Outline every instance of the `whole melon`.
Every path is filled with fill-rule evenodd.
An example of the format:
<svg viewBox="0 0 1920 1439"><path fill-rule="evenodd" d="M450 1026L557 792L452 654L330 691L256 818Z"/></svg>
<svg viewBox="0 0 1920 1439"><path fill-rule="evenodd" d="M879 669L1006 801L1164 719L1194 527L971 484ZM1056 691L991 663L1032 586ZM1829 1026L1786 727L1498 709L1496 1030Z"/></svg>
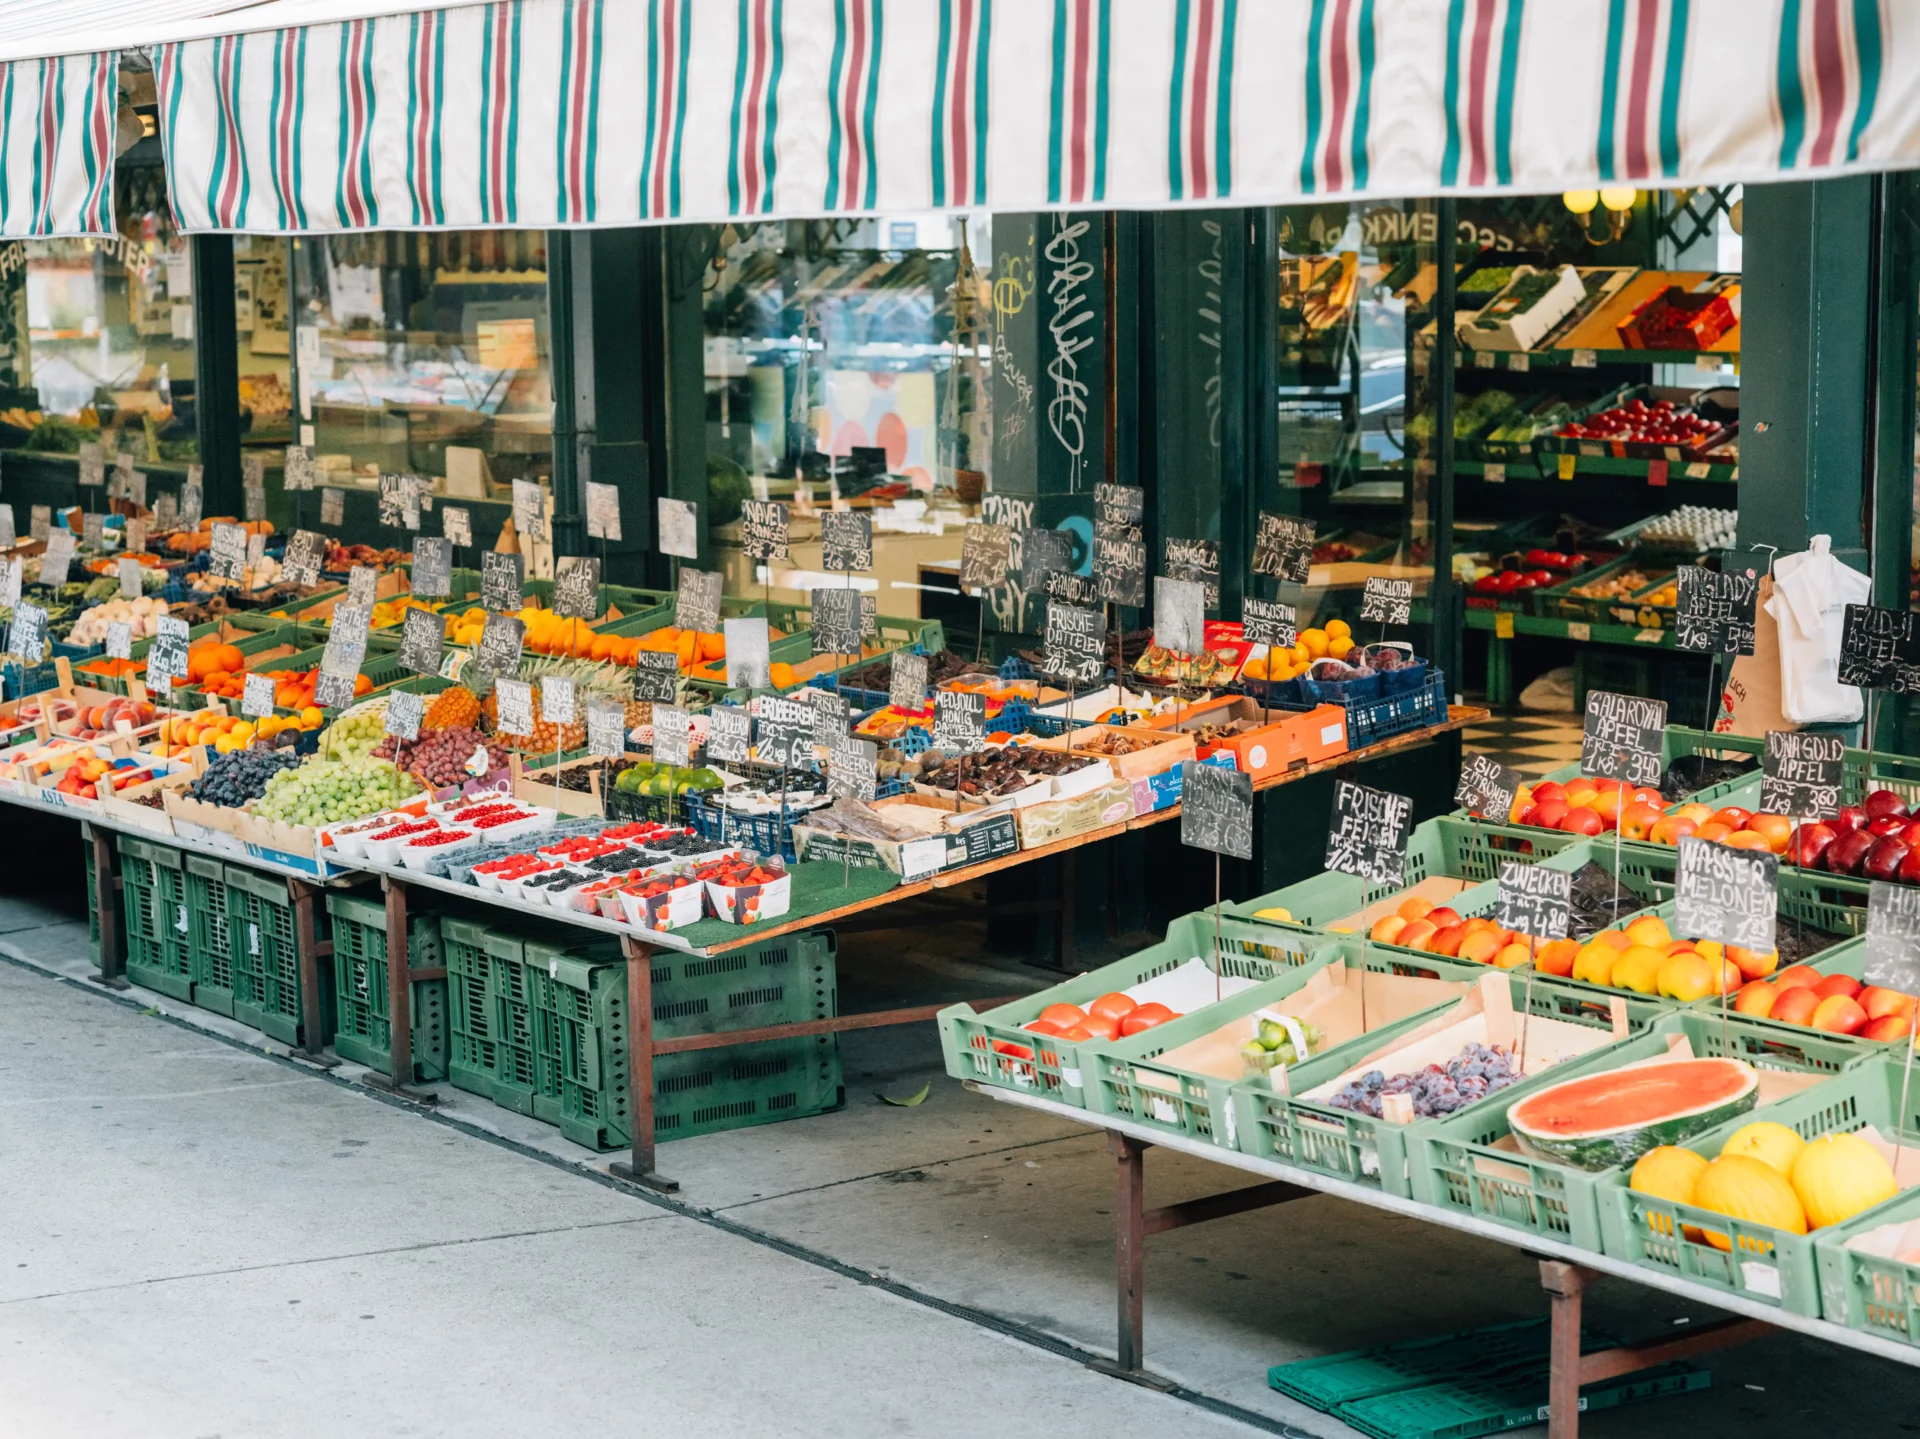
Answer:
<svg viewBox="0 0 1920 1439"><path fill-rule="evenodd" d="M1636 1161L1629 1178L1629 1189L1648 1196L1681 1204L1692 1204L1698 1179L1708 1166L1708 1161L1693 1151L1679 1146L1663 1145L1650 1150ZM1656 1234L1670 1237L1673 1227L1665 1214L1648 1215L1649 1228Z"/></svg>
<svg viewBox="0 0 1920 1439"><path fill-rule="evenodd" d="M1726 1156L1743 1155L1762 1160L1783 1174L1790 1176L1795 1158L1807 1143L1793 1129L1773 1121L1757 1121L1741 1127L1722 1145L1721 1154Z"/></svg>
<svg viewBox="0 0 1920 1439"><path fill-rule="evenodd" d="M1818 1229L1838 1224L1900 1192L1890 1165L1880 1153L1856 1134L1827 1134L1805 1145L1793 1162L1790 1180L1812 1226Z"/></svg>
<svg viewBox="0 0 1920 1439"><path fill-rule="evenodd" d="M1742 1155L1718 1157L1701 1173L1695 1187L1693 1206L1751 1223L1803 1235L1808 1232L1807 1217L1791 1183L1778 1170L1758 1159ZM1730 1237L1707 1230L1704 1237L1716 1250L1731 1251Z"/></svg>

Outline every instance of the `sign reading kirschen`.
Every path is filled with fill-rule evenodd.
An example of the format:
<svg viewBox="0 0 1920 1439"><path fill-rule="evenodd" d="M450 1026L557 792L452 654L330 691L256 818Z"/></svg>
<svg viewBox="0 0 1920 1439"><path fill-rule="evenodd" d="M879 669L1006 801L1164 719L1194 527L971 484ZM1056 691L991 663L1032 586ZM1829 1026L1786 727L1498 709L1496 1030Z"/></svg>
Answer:
<svg viewBox="0 0 1920 1439"><path fill-rule="evenodd" d="M383 733L408 741L417 739L426 706L425 695L402 690L395 690L389 693L384 716Z"/></svg>
<svg viewBox="0 0 1920 1439"><path fill-rule="evenodd" d="M657 505L658 550L664 554L689 560L698 558L698 505L692 501L658 497Z"/></svg>
<svg viewBox="0 0 1920 1439"><path fill-rule="evenodd" d="M1676 933L1748 949L1763 955L1776 949L1776 933L1778 857L1770 852L1729 848L1716 842L1687 836L1679 841L1674 901Z"/></svg>
<svg viewBox="0 0 1920 1439"><path fill-rule="evenodd" d="M872 741L858 739L844 733L837 733L829 742L827 785L829 794L870 802L877 797L877 745Z"/></svg>
<svg viewBox="0 0 1920 1439"><path fill-rule="evenodd" d="M722 623L726 652L726 674L729 687L757 690L770 688L770 637L765 617L726 618Z"/></svg>
<svg viewBox="0 0 1920 1439"><path fill-rule="evenodd" d="M1590 689L1584 714L1581 771L1591 778L1607 778L1635 784L1658 786L1663 772L1663 738L1666 725L1665 702Z"/></svg>
<svg viewBox="0 0 1920 1439"><path fill-rule="evenodd" d="M1413 596L1412 581L1407 579L1392 579L1369 575L1365 580L1360 618L1366 622L1377 622L1387 625L1404 625L1409 623Z"/></svg>
<svg viewBox="0 0 1920 1439"><path fill-rule="evenodd" d="M681 629L691 629L699 633L712 633L720 630L720 612L723 577L720 572L681 568L676 601L675 626Z"/></svg>
<svg viewBox="0 0 1920 1439"><path fill-rule="evenodd" d="M1297 615L1295 607L1288 604L1247 598L1242 601L1243 638L1249 643L1268 646L1273 649L1290 649L1298 642Z"/></svg>
<svg viewBox="0 0 1920 1439"><path fill-rule="evenodd" d="M1204 647L1205 590L1203 583L1157 576L1154 583L1154 644L1179 654L1198 654Z"/></svg>
<svg viewBox="0 0 1920 1439"><path fill-rule="evenodd" d="M1244 860L1252 860L1253 792L1251 775L1234 768L1191 760L1183 762L1180 841L1184 845Z"/></svg>
<svg viewBox="0 0 1920 1439"><path fill-rule="evenodd" d="M1766 732L1759 811L1799 819L1822 819L1836 815L1841 805L1845 745L1841 735L1776 730Z"/></svg>
<svg viewBox="0 0 1920 1439"><path fill-rule="evenodd" d="M942 690L935 694L932 746L950 755L973 753L984 748L986 728L986 696L976 692Z"/></svg>
<svg viewBox="0 0 1920 1439"><path fill-rule="evenodd" d="M744 762L748 760L752 737L752 718L744 708L729 706L716 706L709 711L710 728L706 748L706 757L711 762Z"/></svg>
<svg viewBox="0 0 1920 1439"><path fill-rule="evenodd" d="M1570 925L1571 872L1525 862L1503 861L1500 868L1495 923L1538 940L1566 938Z"/></svg>
<svg viewBox="0 0 1920 1439"><path fill-rule="evenodd" d="M929 669L927 656L897 650L891 657L889 675L889 704L904 709L917 710L924 704L928 682Z"/></svg>
<svg viewBox="0 0 1920 1439"><path fill-rule="evenodd" d="M1403 884L1411 815L1410 798L1341 780L1336 783L1327 839L1325 868L1383 884Z"/></svg>
<svg viewBox="0 0 1920 1439"><path fill-rule="evenodd" d="M635 656L635 675L632 695L637 702L672 703L676 697L676 687L679 674L677 653L673 651L658 652L642 651Z"/></svg>
<svg viewBox="0 0 1920 1439"><path fill-rule="evenodd" d="M1910 885L1873 881L1869 888L1863 979L1870 985L1911 995L1920 992L1920 889Z"/></svg>
<svg viewBox="0 0 1920 1439"><path fill-rule="evenodd" d="M1504 824L1508 822L1522 778L1514 771L1484 755L1475 753L1464 756L1455 793L1456 803L1495 823Z"/></svg>
<svg viewBox="0 0 1920 1439"><path fill-rule="evenodd" d="M652 757L655 763L683 767L691 763L692 736L691 713L685 709L656 704L652 718Z"/></svg>

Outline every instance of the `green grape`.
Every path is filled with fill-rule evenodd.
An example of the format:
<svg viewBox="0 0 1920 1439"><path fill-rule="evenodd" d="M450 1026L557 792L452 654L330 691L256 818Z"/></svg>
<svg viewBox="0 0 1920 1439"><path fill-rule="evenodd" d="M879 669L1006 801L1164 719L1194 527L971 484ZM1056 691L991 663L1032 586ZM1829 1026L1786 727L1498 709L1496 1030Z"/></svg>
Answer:
<svg viewBox="0 0 1920 1439"><path fill-rule="evenodd" d="M419 790L415 781L390 763L361 756L347 759L331 759L315 756L297 768L276 773L253 810L266 819L312 826L333 824L369 815L402 803Z"/></svg>

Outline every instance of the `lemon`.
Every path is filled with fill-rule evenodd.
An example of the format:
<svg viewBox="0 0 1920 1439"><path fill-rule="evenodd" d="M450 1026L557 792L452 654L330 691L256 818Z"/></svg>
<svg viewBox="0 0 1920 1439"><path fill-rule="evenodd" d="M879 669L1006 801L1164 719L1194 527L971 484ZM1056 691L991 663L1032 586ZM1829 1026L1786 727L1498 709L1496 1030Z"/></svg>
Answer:
<svg viewBox="0 0 1920 1439"><path fill-rule="evenodd" d="M1332 619L1324 627L1327 634L1330 638L1335 637L1346 638L1351 636L1350 624L1342 619Z"/></svg>
<svg viewBox="0 0 1920 1439"><path fill-rule="evenodd" d="M1353 642L1350 637L1344 635L1336 636L1330 635L1326 654L1332 658L1344 660L1353 647Z"/></svg>
<svg viewBox="0 0 1920 1439"><path fill-rule="evenodd" d="M1309 628L1299 632L1298 640L1307 650L1312 659L1324 658L1328 652L1328 635L1326 631L1316 628Z"/></svg>

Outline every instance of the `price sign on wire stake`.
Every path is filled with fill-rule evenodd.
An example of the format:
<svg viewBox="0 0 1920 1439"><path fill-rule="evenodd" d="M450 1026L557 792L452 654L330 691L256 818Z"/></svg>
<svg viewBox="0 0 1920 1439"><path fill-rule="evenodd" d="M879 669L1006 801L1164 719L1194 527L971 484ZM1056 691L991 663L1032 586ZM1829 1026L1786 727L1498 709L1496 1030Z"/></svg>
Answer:
<svg viewBox="0 0 1920 1439"><path fill-rule="evenodd" d="M106 483L104 446L99 441L83 442L78 451L78 484L83 487L100 487Z"/></svg>
<svg viewBox="0 0 1920 1439"><path fill-rule="evenodd" d="M97 553L104 548L105 515L100 513L87 512L82 515L82 544L88 549Z"/></svg>
<svg viewBox="0 0 1920 1439"><path fill-rule="evenodd" d="M24 560L16 558L7 562L4 571L0 571L0 606L10 609L20 603L24 573Z"/></svg>
<svg viewBox="0 0 1920 1439"><path fill-rule="evenodd" d="M626 734L624 719L625 706L613 700L590 700L587 706L587 746L590 753L596 757L616 759L624 755Z"/></svg>
<svg viewBox="0 0 1920 1439"><path fill-rule="evenodd" d="M1044 593L1051 599L1084 606L1096 607L1106 602L1103 598L1103 586L1099 577L1092 574L1080 574L1069 571L1056 571L1046 576Z"/></svg>
<svg viewBox="0 0 1920 1439"><path fill-rule="evenodd" d="M1463 757L1455 795L1455 803L1496 823L1508 823L1519 787L1525 782L1519 774L1482 754L1469 754Z"/></svg>
<svg viewBox="0 0 1920 1439"><path fill-rule="evenodd" d="M1094 489L1095 522L1116 525L1139 525L1144 518L1145 492L1143 487L1097 482Z"/></svg>
<svg viewBox="0 0 1920 1439"><path fill-rule="evenodd" d="M1815 821L1837 815L1842 803L1845 743L1840 735L1773 730L1765 734L1759 812Z"/></svg>
<svg viewBox="0 0 1920 1439"><path fill-rule="evenodd" d="M847 733L850 714L847 701L839 695L821 690L809 688L801 692L812 711L814 720L813 741L816 745L828 745L835 736Z"/></svg>
<svg viewBox="0 0 1920 1439"><path fill-rule="evenodd" d="M288 539L283 561L283 572L290 583L306 586L318 586L320 572L325 559L326 542L323 536L314 531L296 530Z"/></svg>
<svg viewBox="0 0 1920 1439"><path fill-rule="evenodd" d="M48 532L39 566L38 583L51 587L57 587L67 582L68 572L75 550L75 538L70 530L62 528Z"/></svg>
<svg viewBox="0 0 1920 1439"><path fill-rule="evenodd" d="M426 699L424 695L403 690L394 690L389 693L384 716L383 733L410 742L417 739L426 708Z"/></svg>
<svg viewBox="0 0 1920 1439"><path fill-rule="evenodd" d="M447 619L443 614L411 606L404 613L402 642L397 660L402 668L421 675L437 674L441 663Z"/></svg>
<svg viewBox="0 0 1920 1439"><path fill-rule="evenodd" d="M122 558L117 561L116 566L120 598L136 599L141 596L143 588L144 568L137 560L130 558Z"/></svg>
<svg viewBox="0 0 1920 1439"><path fill-rule="evenodd" d="M482 554L481 587L481 607L489 612L503 614L517 612L524 605L523 592L524 557L520 554L488 551Z"/></svg>
<svg viewBox="0 0 1920 1439"><path fill-rule="evenodd" d="M812 767L815 717L812 706L768 696L759 702L759 759L763 762L789 768Z"/></svg>
<svg viewBox="0 0 1920 1439"><path fill-rule="evenodd" d="M40 664L45 658L48 630L47 611L38 605L22 602L14 606L8 650L33 664Z"/></svg>
<svg viewBox="0 0 1920 1439"><path fill-rule="evenodd" d="M748 499L742 502L741 520L744 551L750 559L763 562L788 558L790 553L790 520L787 505L769 500Z"/></svg>
<svg viewBox="0 0 1920 1439"><path fill-rule="evenodd" d="M686 709L656 704L652 718L652 759L657 764L684 767L691 763L691 715Z"/></svg>
<svg viewBox="0 0 1920 1439"><path fill-rule="evenodd" d="M708 761L745 763L748 759L752 740L752 718L745 708L730 706L715 706L709 713L710 725L706 753Z"/></svg>
<svg viewBox="0 0 1920 1439"><path fill-rule="evenodd" d="M1099 679L1106 667L1106 634L1103 613L1050 600L1047 605L1042 667L1049 675L1074 683L1091 683Z"/></svg>
<svg viewBox="0 0 1920 1439"><path fill-rule="evenodd" d="M1205 589L1200 582L1157 576L1154 585L1154 644L1182 655L1198 654L1205 647L1204 632Z"/></svg>
<svg viewBox="0 0 1920 1439"><path fill-rule="evenodd" d="M276 682L267 675L250 673L244 676L242 703L242 715L249 718L263 718L272 713L275 707Z"/></svg>
<svg viewBox="0 0 1920 1439"><path fill-rule="evenodd" d="M1072 555L1073 545L1071 534L1055 529L1030 529L1019 532L1020 549L1017 582L1020 592L1031 595L1050 594L1052 577L1073 573Z"/></svg>
<svg viewBox="0 0 1920 1439"><path fill-rule="evenodd" d="M1103 520L1096 522L1093 539L1092 578L1096 581L1098 602L1137 607L1145 603L1147 550L1142 528L1136 523L1110 523Z"/></svg>
<svg viewBox="0 0 1920 1439"><path fill-rule="evenodd" d="M1007 526L998 524L970 523L963 532L959 582L960 589L971 592L997 588L1006 583L1010 557L1012 530Z"/></svg>
<svg viewBox="0 0 1920 1439"><path fill-rule="evenodd" d="M719 632L723 577L720 572L681 568L676 601L675 622L676 628L693 630L699 633Z"/></svg>
<svg viewBox="0 0 1920 1439"><path fill-rule="evenodd" d="M1198 583L1203 587L1205 609L1218 608L1220 563L1218 542L1211 539L1187 539L1170 537L1164 540L1164 574L1171 578Z"/></svg>
<svg viewBox="0 0 1920 1439"><path fill-rule="evenodd" d="M873 567L873 545L871 516L863 511L829 511L821 515L822 569L836 573L864 572Z"/></svg>
<svg viewBox="0 0 1920 1439"><path fill-rule="evenodd" d="M588 482L586 486L587 498L587 532L589 537L615 542L623 540L619 488L614 485Z"/></svg>
<svg viewBox="0 0 1920 1439"><path fill-rule="evenodd" d="M1263 511L1259 513L1253 553L1250 566L1254 573L1301 585L1308 583L1315 528L1314 521Z"/></svg>
<svg viewBox="0 0 1920 1439"><path fill-rule="evenodd" d="M845 733L836 733L829 742L827 785L829 794L867 802L873 801L877 794L877 745L871 741L859 739Z"/></svg>
<svg viewBox="0 0 1920 1439"><path fill-rule="evenodd" d="M344 491L338 488L323 487L321 491L320 524L339 527L344 522ZM186 524L186 508L184 498L182 504L182 525Z"/></svg>
<svg viewBox="0 0 1920 1439"><path fill-rule="evenodd" d="M1837 680L1839 684L1903 694L1920 692L1920 614L1868 605L1849 605L1845 607Z"/></svg>
<svg viewBox="0 0 1920 1439"><path fill-rule="evenodd" d="M470 511L463 507L448 506L442 508L442 533L450 544L460 547L471 547L473 543Z"/></svg>
<svg viewBox="0 0 1920 1439"><path fill-rule="evenodd" d="M562 618L592 621L599 613L600 564L597 557L569 556L557 561L553 593L553 607L555 614Z"/></svg>
<svg viewBox="0 0 1920 1439"><path fill-rule="evenodd" d="M1291 649L1298 641L1297 614L1295 607L1288 604L1247 598L1242 601L1243 639L1252 644L1268 646L1270 650Z"/></svg>
<svg viewBox="0 0 1920 1439"><path fill-rule="evenodd" d="M1778 857L1770 852L1734 849L1687 835L1679 840L1674 902L1676 931L1687 936L1744 948L1763 955L1775 950L1776 941Z"/></svg>
<svg viewBox="0 0 1920 1439"><path fill-rule="evenodd" d="M478 673L496 678L513 674L520 665L524 640L524 622L511 616L489 613L486 618L480 643L474 658L474 668Z"/></svg>
<svg viewBox="0 0 1920 1439"><path fill-rule="evenodd" d="M1548 869L1545 865L1503 860L1498 877L1498 896L1494 922L1540 941L1567 937L1571 921L1571 872Z"/></svg>
<svg viewBox="0 0 1920 1439"><path fill-rule="evenodd" d="M290 445L286 447L283 467L283 490L290 492L310 490L313 486L314 468L310 451L305 446Z"/></svg>
<svg viewBox="0 0 1920 1439"><path fill-rule="evenodd" d="M1920 887L1872 880L1869 887L1863 978L1866 984L1911 995L1920 994Z"/></svg>
<svg viewBox="0 0 1920 1439"><path fill-rule="evenodd" d="M1181 844L1244 860L1252 860L1253 810L1252 776L1235 768L1189 760L1183 763L1180 836Z"/></svg>
<svg viewBox="0 0 1920 1439"><path fill-rule="evenodd" d="M978 752L984 748L986 729L986 696L978 692L941 690L935 694L932 746L951 756Z"/></svg>
<svg viewBox="0 0 1920 1439"><path fill-rule="evenodd" d="M575 684L570 677L547 675L540 677L540 706L542 718L558 726L570 725L575 722Z"/></svg>
<svg viewBox="0 0 1920 1439"><path fill-rule="evenodd" d="M635 655L635 675L633 685L633 697L636 701L671 704L676 697L679 673L677 652L669 651L662 652L642 651Z"/></svg>
<svg viewBox="0 0 1920 1439"><path fill-rule="evenodd" d="M329 673L323 670L316 679L315 700L316 706L324 710L343 710L352 703L355 696L355 676Z"/></svg>
<svg viewBox="0 0 1920 1439"><path fill-rule="evenodd" d="M1365 580L1360 618L1364 622L1376 622L1386 625L1405 625L1410 623L1413 589L1411 580L1369 576Z"/></svg>
<svg viewBox="0 0 1920 1439"><path fill-rule="evenodd" d="M50 542L51 532L51 507L46 505L32 505L30 509L30 538L44 544Z"/></svg>
<svg viewBox="0 0 1920 1439"><path fill-rule="evenodd" d="M452 542L444 537L418 536L412 541L411 594L426 598L444 598L451 594Z"/></svg>
<svg viewBox="0 0 1920 1439"><path fill-rule="evenodd" d="M659 496L657 503L658 550L663 554L689 560L698 559L698 506L695 502Z"/></svg>
<svg viewBox="0 0 1920 1439"><path fill-rule="evenodd" d="M1383 884L1404 885L1405 862L1411 825L1411 800L1407 797L1342 780L1337 782L1327 838L1325 868Z"/></svg>
<svg viewBox="0 0 1920 1439"><path fill-rule="evenodd" d="M130 623L125 622L109 622L105 642L107 658L121 660L129 660L132 638Z"/></svg>
<svg viewBox="0 0 1920 1439"><path fill-rule="evenodd" d="M149 673L157 673L170 679L185 679L188 673L189 628L186 622L169 616L160 618L148 654ZM167 686L149 683L149 688L164 692Z"/></svg>
<svg viewBox="0 0 1920 1439"><path fill-rule="evenodd" d="M1673 630L1676 649L1713 654L1751 655L1754 651L1755 615L1758 581L1754 571L1724 573L1693 565L1679 565L1677 572L1677 595Z"/></svg>
<svg viewBox="0 0 1920 1439"><path fill-rule="evenodd" d="M538 540L545 538L543 491L537 482L516 479L511 482L513 522L520 537Z"/></svg>
<svg viewBox="0 0 1920 1439"><path fill-rule="evenodd" d="M346 603L352 606L370 609L375 602L378 579L378 572L369 566L355 566L349 569Z"/></svg>
<svg viewBox="0 0 1920 1439"><path fill-rule="evenodd" d="M215 523L212 528L209 549L209 570L212 575L238 581L244 579L247 563L248 534L241 525Z"/></svg>
<svg viewBox="0 0 1920 1439"><path fill-rule="evenodd" d="M810 591L812 614L812 654L855 655L862 651L860 600L859 591L822 587Z"/></svg>
<svg viewBox="0 0 1920 1439"><path fill-rule="evenodd" d="M902 709L917 710L925 703L929 672L928 657L905 651L896 651L891 657L889 671L889 704Z"/></svg>
<svg viewBox="0 0 1920 1439"><path fill-rule="evenodd" d="M759 690L771 688L770 638L767 621L763 616L723 619L722 628L726 651L726 674L729 687Z"/></svg>
<svg viewBox="0 0 1920 1439"><path fill-rule="evenodd" d="M534 728L532 688L531 683L508 678L499 678L495 684L497 727L500 732L522 738L531 736Z"/></svg>
<svg viewBox="0 0 1920 1439"><path fill-rule="evenodd" d="M334 611L328 639L323 652L321 667L324 672L350 678L356 675L364 659L370 623L370 609L349 605L337 605Z"/></svg>
<svg viewBox="0 0 1920 1439"><path fill-rule="evenodd" d="M378 524L388 528L405 528L407 509L412 496L412 487L407 476L395 473L380 474L378 481Z"/></svg>
<svg viewBox="0 0 1920 1439"><path fill-rule="evenodd" d="M1607 778L1637 785L1658 786L1663 772L1663 738L1667 721L1665 702L1590 689L1584 713L1581 772L1593 778Z"/></svg>

